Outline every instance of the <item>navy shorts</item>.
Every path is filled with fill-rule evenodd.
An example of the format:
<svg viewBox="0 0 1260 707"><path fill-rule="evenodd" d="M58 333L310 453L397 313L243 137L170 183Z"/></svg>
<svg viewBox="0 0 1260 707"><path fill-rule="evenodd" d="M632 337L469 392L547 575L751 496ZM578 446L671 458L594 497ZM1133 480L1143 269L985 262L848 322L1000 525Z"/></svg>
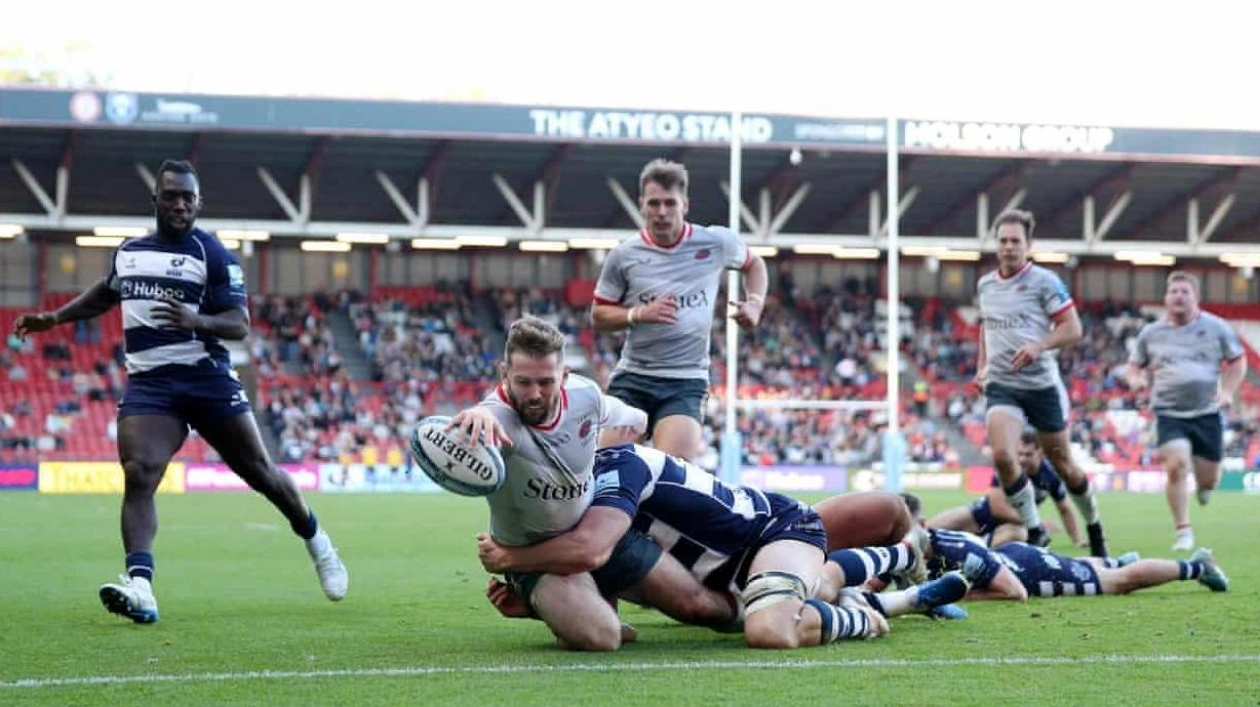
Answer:
<svg viewBox="0 0 1260 707"><path fill-rule="evenodd" d="M607 388L607 394L647 413L649 434L659 420L672 415L685 415L704 425L704 405L709 393L707 380L698 379L679 379L650 376L622 371L614 374Z"/></svg>
<svg viewBox="0 0 1260 707"><path fill-rule="evenodd" d="M1040 433L1055 433L1064 430L1067 425L1068 402L1065 389L1060 386L1029 390L1010 387L995 383L987 383L984 389L987 410L997 407L1013 407L1022 411L1028 424Z"/></svg>
<svg viewBox="0 0 1260 707"><path fill-rule="evenodd" d="M637 584L655 567L663 553L662 549L646 535L638 530L630 529L620 539L605 564L591 573L602 596L610 597ZM504 577L521 598L528 603L539 581L545 573L527 573L507 572Z"/></svg>
<svg viewBox="0 0 1260 707"><path fill-rule="evenodd" d="M1223 457L1223 427L1220 413L1212 413L1192 418L1180 418L1161 415L1157 415L1157 442L1159 446L1178 439L1186 439L1189 443L1193 457L1219 463Z"/></svg>
<svg viewBox="0 0 1260 707"><path fill-rule="evenodd" d="M746 586L749 568L758 552L765 546L778 541L793 540L817 547L824 555L827 550L827 536L821 517L809 506L789 497L768 491L765 495L770 504L770 519L754 545L738 557L738 561L714 571L705 581L706 586L721 590L742 590Z"/></svg>
<svg viewBox="0 0 1260 707"><path fill-rule="evenodd" d="M136 415L161 415L175 417L194 428L207 424L217 423L251 411L251 405L236 375L227 364L207 359L194 366L180 366L177 373L168 372L174 367L167 367L157 373L131 375L118 407L118 418Z"/></svg>
<svg viewBox="0 0 1260 707"><path fill-rule="evenodd" d="M978 499L972 504L970 510L972 518L978 528L976 534L984 538L987 544L991 544L993 534L1000 523L993 515L989 497L985 496Z"/></svg>

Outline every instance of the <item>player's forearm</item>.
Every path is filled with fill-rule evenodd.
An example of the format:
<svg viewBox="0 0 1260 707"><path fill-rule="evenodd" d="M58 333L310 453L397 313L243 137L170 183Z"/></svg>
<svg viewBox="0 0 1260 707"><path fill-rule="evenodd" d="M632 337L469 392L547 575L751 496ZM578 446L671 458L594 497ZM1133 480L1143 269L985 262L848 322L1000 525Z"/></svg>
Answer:
<svg viewBox="0 0 1260 707"><path fill-rule="evenodd" d="M249 330L249 318L243 309L233 309L218 314L210 315L203 314L199 315L195 330L200 333L227 340L240 340L247 337Z"/></svg>
<svg viewBox="0 0 1260 707"><path fill-rule="evenodd" d="M1072 345L1080 341L1083 336L1083 329L1078 317L1072 316L1056 323L1050 332L1041 342L1046 350L1057 349Z"/></svg>
<svg viewBox="0 0 1260 707"><path fill-rule="evenodd" d="M768 289L768 274L766 264L760 256L753 255L748 268L744 273L744 290L746 299L758 299L763 305Z"/></svg>
<svg viewBox="0 0 1260 707"><path fill-rule="evenodd" d="M563 534L533 545L511 548L506 569L519 572L540 572L565 575L591 571L600 567L607 561L617 543L630 525L630 518L618 510L606 507L590 508L575 528Z"/></svg>
<svg viewBox="0 0 1260 707"><path fill-rule="evenodd" d="M594 329L599 332L613 332L629 328L638 323L638 315L641 309L637 307L623 307L616 305L596 304L592 310L592 324Z"/></svg>
<svg viewBox="0 0 1260 707"><path fill-rule="evenodd" d="M116 294L108 286L104 280L100 280L78 296L55 311L56 323L60 324L95 318L112 308L117 302Z"/></svg>
<svg viewBox="0 0 1260 707"><path fill-rule="evenodd" d="M1146 374L1144 369L1134 364L1128 364L1125 371L1125 376L1126 382L1130 389L1137 389L1145 386L1146 380Z"/></svg>
<svg viewBox="0 0 1260 707"><path fill-rule="evenodd" d="M1226 364L1223 371L1220 384L1221 390L1232 398L1236 395L1242 382L1245 377L1247 368L1245 356L1241 356L1233 361Z"/></svg>
<svg viewBox="0 0 1260 707"><path fill-rule="evenodd" d="M1078 522L1075 513L1069 504L1065 502L1055 503L1063 523L1065 531L1069 536L1073 544L1078 544L1082 541Z"/></svg>

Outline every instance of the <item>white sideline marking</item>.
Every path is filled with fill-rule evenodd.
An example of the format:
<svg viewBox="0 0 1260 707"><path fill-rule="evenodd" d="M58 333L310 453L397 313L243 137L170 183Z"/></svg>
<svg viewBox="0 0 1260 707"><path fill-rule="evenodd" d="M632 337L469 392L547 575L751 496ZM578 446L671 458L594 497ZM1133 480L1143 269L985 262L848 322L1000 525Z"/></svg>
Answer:
<svg viewBox="0 0 1260 707"><path fill-rule="evenodd" d="M248 671L242 672L111 676L107 675L58 678L27 678L0 682L0 689L167 683L221 682L360 677L417 677L435 675L585 672L710 669L907 668L979 666L1053 666L1083 664L1142 665L1148 664L1260 663L1260 655L1225 655L1105 655L1076 658L1064 657L988 657L920 660L898 659L704 661L656 663L586 663L562 665L436 666L388 668L358 668L300 671Z"/></svg>

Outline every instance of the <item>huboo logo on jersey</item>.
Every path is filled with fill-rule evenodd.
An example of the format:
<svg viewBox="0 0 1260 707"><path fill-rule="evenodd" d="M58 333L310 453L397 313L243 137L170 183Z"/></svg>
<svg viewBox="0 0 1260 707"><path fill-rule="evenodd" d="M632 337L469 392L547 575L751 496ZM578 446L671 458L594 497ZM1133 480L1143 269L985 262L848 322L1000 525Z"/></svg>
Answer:
<svg viewBox="0 0 1260 707"><path fill-rule="evenodd" d="M732 139L732 126L729 116L721 115L645 112L532 109L529 113L536 136L583 139L608 139L726 143ZM748 116L741 119L741 137L744 142L761 143L770 141L773 136L773 123L767 118L759 116Z"/></svg>
<svg viewBox="0 0 1260 707"><path fill-rule="evenodd" d="M936 121L906 121L904 128L903 143L905 147L949 150L991 152L1099 153L1106 152L1114 140L1114 130L1107 127L1096 127Z"/></svg>
<svg viewBox="0 0 1260 707"><path fill-rule="evenodd" d="M121 298L127 299L177 300L184 301L184 293L180 288L167 286L140 278L126 278L121 283Z"/></svg>

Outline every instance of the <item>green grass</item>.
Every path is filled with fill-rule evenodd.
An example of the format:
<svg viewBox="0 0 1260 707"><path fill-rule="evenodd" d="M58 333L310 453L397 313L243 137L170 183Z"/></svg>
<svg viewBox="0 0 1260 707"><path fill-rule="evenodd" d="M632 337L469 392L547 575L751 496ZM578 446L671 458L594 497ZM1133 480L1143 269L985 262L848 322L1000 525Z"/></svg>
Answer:
<svg viewBox="0 0 1260 707"><path fill-rule="evenodd" d="M538 622L502 620L482 598L486 576L477 562L474 535L487 524L484 502L450 496L311 496L351 571L351 595L339 605L324 600L302 546L267 502L252 493L161 496L156 583L163 620L154 626L136 626L102 610L95 589L121 571L116 497L5 493L0 502L0 705L152 704L157 705L415 704L593 704L642 705L811 704L997 704L1260 705L1260 562L1255 555L1260 531L1260 498L1219 493L1205 513L1195 509L1199 543L1212 546L1233 581L1230 593L1215 595L1193 582L1176 583L1125 597L1034 600L1028 604L971 604L967 622L934 622L917 617L898 619L886 639L780 653L748 651L739 638L676 625L655 613L629 607L622 612L639 630L639 641L612 655L573 654L556 649L547 630ZM1171 533L1162 495L1110 495L1100 497L1113 551L1138 550L1148 557L1167 556ZM957 492L924 495L928 513L966 500ZM49 680L153 676L148 682L51 684ZM1011 658L1015 664L957 663L964 658Z"/></svg>

